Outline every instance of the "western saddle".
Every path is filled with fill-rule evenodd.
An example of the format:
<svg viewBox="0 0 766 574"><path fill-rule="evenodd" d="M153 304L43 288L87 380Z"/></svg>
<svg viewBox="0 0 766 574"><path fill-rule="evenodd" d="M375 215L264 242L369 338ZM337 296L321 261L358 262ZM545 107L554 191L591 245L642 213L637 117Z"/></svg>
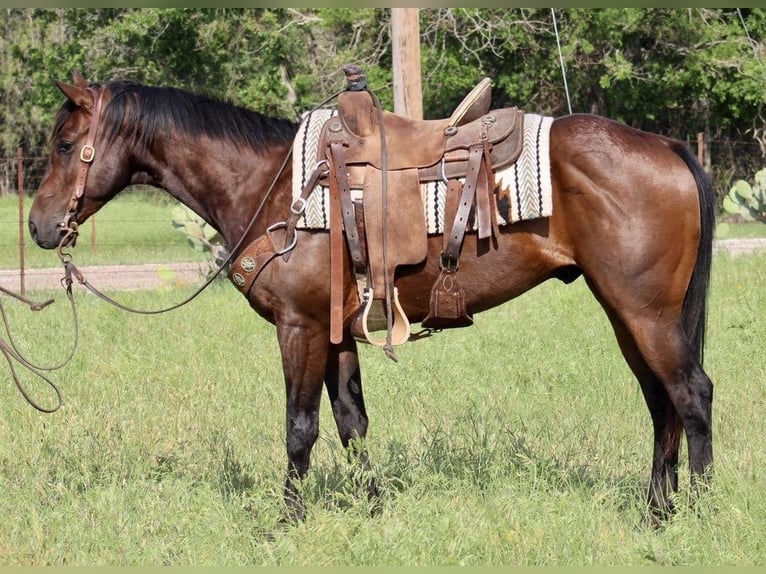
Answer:
<svg viewBox="0 0 766 574"><path fill-rule="evenodd" d="M498 234L494 172L515 162L521 152L524 114L515 107L490 111L490 78L483 79L464 99L449 118L434 120L413 120L382 110L361 69L354 64L343 67L349 87L338 95L338 113L325 122L319 141L317 171L293 207L284 242L292 241L302 205L318 183L330 189L331 313L331 341L338 344L343 338L343 249L348 249L358 288L361 307L352 324L351 333L358 339L384 348L388 356L395 359L392 348L410 338L410 324L400 304L393 277L397 266L420 264L427 256L427 229L420 187L421 182L445 181L445 230L439 277L432 288L429 314L422 323L424 328L439 329L472 325L472 319L466 308L465 295L456 277L463 238L471 221L480 239L489 240ZM375 339L371 332L386 329L386 339Z"/></svg>

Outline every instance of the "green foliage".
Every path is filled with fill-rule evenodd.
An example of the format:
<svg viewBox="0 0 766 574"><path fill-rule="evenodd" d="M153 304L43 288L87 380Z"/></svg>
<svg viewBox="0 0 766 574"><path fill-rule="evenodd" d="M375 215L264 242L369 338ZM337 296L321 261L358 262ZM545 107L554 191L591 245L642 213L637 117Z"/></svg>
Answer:
<svg viewBox="0 0 766 574"><path fill-rule="evenodd" d="M21 141L30 154L41 153L48 136L46 132L62 99L51 80L69 78L70 68L77 68L93 81L126 78L208 92L271 115L290 116L312 106L344 85L340 66L351 61L363 65L383 105L391 106L390 9L348 8L169 8L47 9L37 8L0 10L0 102L0 146L7 157ZM600 113L639 127L682 137L707 130L713 138L763 136L751 130L766 113L763 61L753 57L753 48L763 55L766 21L763 8L741 9L754 47L749 45L736 10L701 8L574 8L555 9L573 110ZM555 115L566 113L567 107L550 8L422 8L420 15L424 110L427 117L445 116L481 77L492 77L496 105L519 105L531 111Z"/></svg>
<svg viewBox="0 0 766 574"><path fill-rule="evenodd" d="M216 265L220 265L228 258L228 253L224 245L223 240L217 229L205 221L193 211L183 204L177 204L172 211L172 224L175 229L185 234L188 244L196 251L209 254Z"/></svg>
<svg viewBox="0 0 766 574"><path fill-rule="evenodd" d="M723 200L723 208L728 214L741 216L745 221L760 221L766 223L766 168L759 171L755 174L753 185L744 180L737 180Z"/></svg>
<svg viewBox="0 0 766 574"><path fill-rule="evenodd" d="M762 118L766 117L766 11L762 8L598 8L505 8L423 8L419 10L423 107L426 118L445 117L474 85L486 75L493 79L493 106L515 105L532 112L558 116L573 111L600 114L646 130L693 142L700 131L721 149L710 156L714 180L721 191L761 162L766 136ZM351 8L215 8L1 9L0 21L0 157L12 157L20 143L28 156L44 155L53 119L64 99L51 80L68 78L73 67L93 81L127 78L155 85L171 85L217 96L269 115L293 119L345 86L341 66L349 61L362 65L381 104L392 109L391 9ZM12 186L11 168L0 162L0 194ZM556 15L568 91L564 87L552 14ZM730 153L728 142L755 142L750 153Z"/></svg>

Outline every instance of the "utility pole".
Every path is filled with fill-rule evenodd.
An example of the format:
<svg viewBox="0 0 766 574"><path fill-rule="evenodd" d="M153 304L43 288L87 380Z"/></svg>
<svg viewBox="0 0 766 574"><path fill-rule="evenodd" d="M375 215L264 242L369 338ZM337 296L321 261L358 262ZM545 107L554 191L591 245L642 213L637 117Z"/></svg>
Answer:
<svg viewBox="0 0 766 574"><path fill-rule="evenodd" d="M392 50L393 68L394 112L399 115L418 120L423 119L422 91L420 55L419 8L391 8L391 17Z"/></svg>

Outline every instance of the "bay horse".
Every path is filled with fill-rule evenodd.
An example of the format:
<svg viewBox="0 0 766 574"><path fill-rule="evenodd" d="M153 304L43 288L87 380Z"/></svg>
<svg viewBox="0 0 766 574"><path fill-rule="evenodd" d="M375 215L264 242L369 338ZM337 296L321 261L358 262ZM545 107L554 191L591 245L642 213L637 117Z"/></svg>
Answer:
<svg viewBox="0 0 766 574"><path fill-rule="evenodd" d="M550 131L550 153L553 215L500 227L496 249L480 250L475 232L465 234L459 270L469 312L476 313L497 306L554 277L568 283L581 275L610 320L622 353L640 385L653 425L653 455L648 491L648 518L658 524L673 511L673 494L677 491L680 441L685 432L693 492L710 480L712 461L712 382L702 367L707 295L710 280L715 203L713 186L692 153L679 141L638 130L597 115L578 114L555 118ZM291 165L280 171L299 127L294 121L267 116L212 97L169 87L155 87L124 80L90 84L75 71L73 83L55 82L67 99L55 117L47 169L30 210L28 224L32 238L43 249L58 247L69 221L81 224L124 188L137 183L163 189L218 229L228 246L245 245L291 215ZM298 495L298 481L306 475L319 429L318 414L323 385L327 391L341 442L365 467L369 462L363 448L355 449L368 430L357 344L349 329L354 314L345 313L342 341L330 342L330 243L327 231L298 230L290 259L275 257L263 270L247 296L252 309L276 327L286 386L286 452L285 508L292 519L301 519L305 511ZM427 316L430 290L440 272L441 237L429 235L426 260L400 269L395 280L403 310L414 323ZM359 303L354 278L345 261L344 300ZM369 482L370 496L377 492L373 481Z"/></svg>

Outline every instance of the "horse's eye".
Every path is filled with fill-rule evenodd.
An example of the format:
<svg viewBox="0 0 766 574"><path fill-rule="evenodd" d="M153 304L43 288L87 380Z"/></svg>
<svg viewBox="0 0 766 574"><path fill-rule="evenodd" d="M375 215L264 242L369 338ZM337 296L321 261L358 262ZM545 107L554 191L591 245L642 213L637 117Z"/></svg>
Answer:
<svg viewBox="0 0 766 574"><path fill-rule="evenodd" d="M57 143L57 151L62 154L66 154L71 152L73 147L73 143L71 141L61 140Z"/></svg>

